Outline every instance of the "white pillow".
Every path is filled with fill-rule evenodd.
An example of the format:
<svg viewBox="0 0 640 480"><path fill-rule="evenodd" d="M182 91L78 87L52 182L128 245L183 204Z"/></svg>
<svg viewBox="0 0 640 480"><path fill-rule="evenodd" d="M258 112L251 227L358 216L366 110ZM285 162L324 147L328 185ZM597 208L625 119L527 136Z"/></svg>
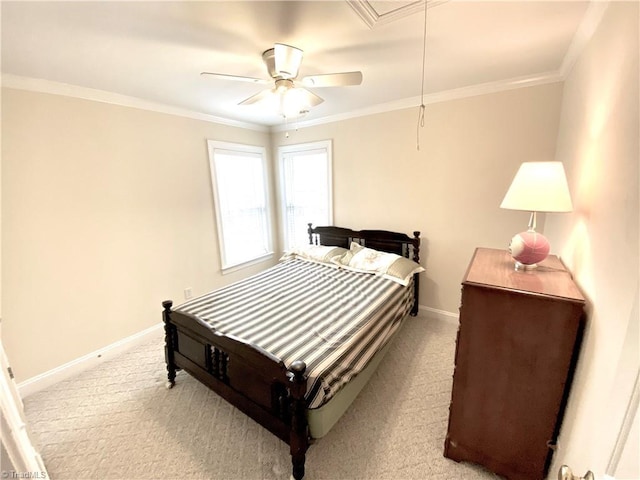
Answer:
<svg viewBox="0 0 640 480"><path fill-rule="evenodd" d="M363 247L355 243L351 243L353 248L351 251L353 255L349 262L349 266L357 269L379 273L384 273L397 258L401 256L393 254L382 252L374 249Z"/></svg>
<svg viewBox="0 0 640 480"><path fill-rule="evenodd" d="M341 256L348 252L348 250L341 247L318 245L308 244L310 245L298 246L293 248L287 252L281 257L281 261L289 258L296 257L321 263L332 263L333 258Z"/></svg>
<svg viewBox="0 0 640 480"><path fill-rule="evenodd" d="M345 253L341 256L333 259L332 262L354 271L377 274L396 282L406 286L409 282L413 274L425 271L425 269L414 261L396 254L383 252L373 249L364 247L352 241L349 251Z"/></svg>

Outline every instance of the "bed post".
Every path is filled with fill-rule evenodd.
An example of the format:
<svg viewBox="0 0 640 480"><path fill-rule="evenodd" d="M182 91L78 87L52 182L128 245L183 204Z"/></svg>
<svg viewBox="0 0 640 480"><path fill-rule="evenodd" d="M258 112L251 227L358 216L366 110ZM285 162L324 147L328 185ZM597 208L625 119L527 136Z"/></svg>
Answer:
<svg viewBox="0 0 640 480"><path fill-rule="evenodd" d="M164 309L163 314L163 318L165 334L165 354L166 366L168 374L168 381L166 385L168 389L172 388L175 384L176 373L176 369L174 357L174 350L173 327L170 323L171 308L174 303L170 300L161 302Z"/></svg>
<svg viewBox="0 0 640 480"><path fill-rule="evenodd" d="M309 244L313 244L313 234L312 223L308 223L308 230L309 240Z"/></svg>
<svg viewBox="0 0 640 480"><path fill-rule="evenodd" d="M416 316L418 312L419 308L419 275L414 275L414 303L410 313L411 316ZM420 257L420 231L413 231L414 238L413 249L413 260L417 263L419 263Z"/></svg>
<svg viewBox="0 0 640 480"><path fill-rule="evenodd" d="M304 375L306 368L306 364L301 361L294 361L289 369L291 382L290 389L292 400L292 413L290 438L289 442L293 468L293 476L295 480L300 480L304 477L305 465L305 455L309 445L307 428L305 395L306 393L306 379Z"/></svg>

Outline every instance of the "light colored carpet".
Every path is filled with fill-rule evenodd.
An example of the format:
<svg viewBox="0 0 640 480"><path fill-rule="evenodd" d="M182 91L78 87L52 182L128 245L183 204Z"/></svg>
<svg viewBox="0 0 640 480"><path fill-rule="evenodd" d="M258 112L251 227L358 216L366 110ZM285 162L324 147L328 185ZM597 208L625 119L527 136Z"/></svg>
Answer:
<svg viewBox="0 0 640 480"><path fill-rule="evenodd" d="M284 480L290 478L291 466L288 446L184 372L178 373L176 386L170 391L165 388L166 375L162 339L159 332L158 337L121 356L25 399L25 410L33 442L39 450L53 479L273 479ZM449 460L442 455L451 392L456 326L442 321L418 317L408 319L370 382L329 434L312 445L307 453L305 480L372 479L457 479L482 480L499 478L479 467Z"/></svg>

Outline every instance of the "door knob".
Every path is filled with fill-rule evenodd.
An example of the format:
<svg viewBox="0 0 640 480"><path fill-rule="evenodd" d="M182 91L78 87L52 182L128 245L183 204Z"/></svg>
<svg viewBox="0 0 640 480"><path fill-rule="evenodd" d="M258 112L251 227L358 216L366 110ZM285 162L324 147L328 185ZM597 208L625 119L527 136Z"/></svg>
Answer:
<svg viewBox="0 0 640 480"><path fill-rule="evenodd" d="M568 466L564 465L558 470L558 480L595 480L594 474L589 470L585 473L584 477L579 477L573 474L571 470Z"/></svg>

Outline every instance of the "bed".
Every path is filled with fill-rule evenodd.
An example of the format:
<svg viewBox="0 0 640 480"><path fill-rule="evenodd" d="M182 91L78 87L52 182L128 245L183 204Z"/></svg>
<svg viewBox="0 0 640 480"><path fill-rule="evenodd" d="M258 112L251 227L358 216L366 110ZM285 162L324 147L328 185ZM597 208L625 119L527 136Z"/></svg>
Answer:
<svg viewBox="0 0 640 480"><path fill-rule="evenodd" d="M165 332L165 356L169 388L174 387L177 370L184 370L290 445L294 479L303 479L306 451L313 440L324 436L347 408L374 372L407 314L415 316L418 310L419 269L412 271L403 282L391 281L389 275L373 275L348 267L357 254L374 251L391 253L401 257L398 261L419 264L420 232L413 232L413 238L405 234L381 230L355 230L331 226L314 227L309 223L308 233L311 249L341 253L324 262L294 254L261 273L191 300L175 308L170 300L163 302L163 317Z"/></svg>

